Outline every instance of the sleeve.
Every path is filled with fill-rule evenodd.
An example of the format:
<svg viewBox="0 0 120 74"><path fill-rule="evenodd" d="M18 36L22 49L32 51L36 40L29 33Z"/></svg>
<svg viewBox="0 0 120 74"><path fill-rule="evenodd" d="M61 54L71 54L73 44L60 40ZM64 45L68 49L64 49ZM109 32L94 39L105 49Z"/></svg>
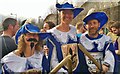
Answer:
<svg viewBox="0 0 120 74"><path fill-rule="evenodd" d="M106 63L110 64L109 72L114 72L115 61L113 53L109 50L108 49L105 53L104 62L108 62Z"/></svg>
<svg viewBox="0 0 120 74"><path fill-rule="evenodd" d="M2 68L2 72L5 74L11 74L9 73L13 74L14 72L8 68L9 67L5 64L3 64Z"/></svg>
<svg viewBox="0 0 120 74"><path fill-rule="evenodd" d="M104 62L108 62L106 63L110 64L109 72L114 72L115 60L115 51L113 47L113 43L108 41L109 42L106 42L105 54L104 61Z"/></svg>

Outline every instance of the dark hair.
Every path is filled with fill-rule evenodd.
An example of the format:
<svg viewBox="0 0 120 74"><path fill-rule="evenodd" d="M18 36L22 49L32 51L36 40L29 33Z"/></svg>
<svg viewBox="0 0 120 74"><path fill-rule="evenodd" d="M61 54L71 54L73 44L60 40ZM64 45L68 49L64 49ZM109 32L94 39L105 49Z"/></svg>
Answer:
<svg viewBox="0 0 120 74"><path fill-rule="evenodd" d="M44 22L47 23L49 25L49 29L53 28L54 26L55 28L55 24L53 22L49 21L46 21L48 22Z"/></svg>
<svg viewBox="0 0 120 74"><path fill-rule="evenodd" d="M120 22L118 21L117 21L111 26L116 28L119 29L120 27Z"/></svg>
<svg viewBox="0 0 120 74"><path fill-rule="evenodd" d="M112 27L112 26L115 22L116 21L111 20L110 23L109 21L107 26L110 31Z"/></svg>
<svg viewBox="0 0 120 74"><path fill-rule="evenodd" d="M10 24L14 26L16 25L17 20L13 18L6 18L3 22L2 24L3 28L4 31L8 29L8 27Z"/></svg>
<svg viewBox="0 0 120 74"><path fill-rule="evenodd" d="M84 27L83 22L78 22L76 25L76 29L80 29L83 25Z"/></svg>

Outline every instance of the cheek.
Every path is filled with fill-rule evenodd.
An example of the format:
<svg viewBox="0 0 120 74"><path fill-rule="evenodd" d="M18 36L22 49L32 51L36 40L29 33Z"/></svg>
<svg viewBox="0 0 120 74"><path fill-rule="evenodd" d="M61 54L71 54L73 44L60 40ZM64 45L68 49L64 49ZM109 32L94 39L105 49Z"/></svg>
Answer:
<svg viewBox="0 0 120 74"><path fill-rule="evenodd" d="M26 44L28 44L28 42L26 38L24 38L25 45Z"/></svg>
<svg viewBox="0 0 120 74"><path fill-rule="evenodd" d="M26 43L31 43L27 41L30 37L26 37L28 36L24 37L25 44Z"/></svg>
<svg viewBox="0 0 120 74"><path fill-rule="evenodd" d="M36 39L39 40L39 36L37 35L33 37Z"/></svg>
<svg viewBox="0 0 120 74"><path fill-rule="evenodd" d="M27 40L31 37L29 36L25 36L25 38L23 39Z"/></svg>
<svg viewBox="0 0 120 74"><path fill-rule="evenodd" d="M37 39L36 37L37 41L41 40L37 37Z"/></svg>
<svg viewBox="0 0 120 74"><path fill-rule="evenodd" d="M120 34L120 29L118 31Z"/></svg>
<svg viewBox="0 0 120 74"><path fill-rule="evenodd" d="M25 37L24 38L25 44L29 38Z"/></svg>
<svg viewBox="0 0 120 74"><path fill-rule="evenodd" d="M74 15L71 15L72 20L74 17Z"/></svg>

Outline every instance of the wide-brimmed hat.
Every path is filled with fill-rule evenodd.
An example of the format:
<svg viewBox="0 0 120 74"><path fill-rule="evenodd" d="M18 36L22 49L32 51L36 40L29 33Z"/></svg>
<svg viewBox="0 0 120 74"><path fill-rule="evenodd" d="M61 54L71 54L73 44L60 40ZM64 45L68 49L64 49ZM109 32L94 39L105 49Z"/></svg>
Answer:
<svg viewBox="0 0 120 74"><path fill-rule="evenodd" d="M77 8L73 7L73 5L68 3L67 1L66 3L62 4L56 4L56 7L59 11L67 9L73 10L74 19L82 10L85 10L82 8Z"/></svg>
<svg viewBox="0 0 120 74"><path fill-rule="evenodd" d="M99 30L107 23L108 19L107 15L105 14L107 13L101 12L94 12L90 14L83 19L83 21L86 23L83 25L86 25L88 21L95 19L99 21L100 22L100 26L98 30Z"/></svg>
<svg viewBox="0 0 120 74"><path fill-rule="evenodd" d="M15 41L17 45L18 43L18 41L19 37L23 34L29 33L33 33L38 34L41 40L42 40L49 36L51 34L49 33L41 33L39 27L36 26L32 24L28 23L29 24L24 24L17 32L15 36Z"/></svg>

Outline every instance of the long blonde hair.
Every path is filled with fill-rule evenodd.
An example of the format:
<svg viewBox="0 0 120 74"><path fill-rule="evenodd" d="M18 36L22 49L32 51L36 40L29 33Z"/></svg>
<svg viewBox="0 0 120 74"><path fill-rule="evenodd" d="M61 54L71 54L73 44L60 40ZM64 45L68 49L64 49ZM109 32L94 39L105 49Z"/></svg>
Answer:
<svg viewBox="0 0 120 74"><path fill-rule="evenodd" d="M23 34L19 37L18 42L18 46L17 50L21 51L20 52L21 54L24 50L25 48L26 50L26 44L24 40L24 38L25 34ZM39 41L35 46L35 50L38 52L42 50L42 47L43 41L39 39Z"/></svg>

